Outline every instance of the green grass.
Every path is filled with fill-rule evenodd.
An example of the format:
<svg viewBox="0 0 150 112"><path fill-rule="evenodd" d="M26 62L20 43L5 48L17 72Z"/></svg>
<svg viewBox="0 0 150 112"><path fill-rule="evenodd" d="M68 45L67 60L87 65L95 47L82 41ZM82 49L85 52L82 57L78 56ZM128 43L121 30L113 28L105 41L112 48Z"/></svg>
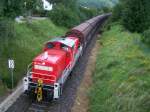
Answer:
<svg viewBox="0 0 150 112"><path fill-rule="evenodd" d="M23 23L21 24L15 23L14 28L15 33L15 37L14 37L10 39L5 39L5 40L0 42L0 52L1 50L0 59L0 74L2 78L4 83L8 86L11 87L10 85L11 83L10 73L7 67L7 61L10 57L14 59L15 61L15 68L14 72L15 84L21 79L26 71L27 66L37 54L39 54L44 46L44 42L48 41L52 37L64 35L67 29L63 27L58 27L54 25L51 21L47 19L48 20L37 20L32 22L32 24Z"/></svg>
<svg viewBox="0 0 150 112"><path fill-rule="evenodd" d="M5 95L6 91L7 91L6 87L2 84L0 84L0 97L4 95Z"/></svg>
<svg viewBox="0 0 150 112"><path fill-rule="evenodd" d="M143 50L145 49L140 41L140 37L141 38L139 34L132 34L126 31L119 25L114 25L116 26L112 26L110 30L105 32L99 42L103 44L100 50L97 58L96 69L93 78L93 83L94 83L90 91L90 112L150 112L150 50Z"/></svg>

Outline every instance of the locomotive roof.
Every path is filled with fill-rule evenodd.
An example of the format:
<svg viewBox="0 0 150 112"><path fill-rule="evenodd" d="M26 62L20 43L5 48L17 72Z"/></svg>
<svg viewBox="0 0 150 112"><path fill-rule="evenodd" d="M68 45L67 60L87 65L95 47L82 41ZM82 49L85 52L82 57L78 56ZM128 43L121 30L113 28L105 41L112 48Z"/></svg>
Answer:
<svg viewBox="0 0 150 112"><path fill-rule="evenodd" d="M75 43L73 39L67 38L62 38L59 37L55 38L49 41L50 42L59 42L67 46L72 47L73 47Z"/></svg>
<svg viewBox="0 0 150 112"><path fill-rule="evenodd" d="M61 62L58 60L61 60L62 63L65 53L63 50L49 49L49 50L40 54L35 58L34 59L35 63L37 60L37 62L45 60L45 62L54 63L52 64L57 64L57 62Z"/></svg>

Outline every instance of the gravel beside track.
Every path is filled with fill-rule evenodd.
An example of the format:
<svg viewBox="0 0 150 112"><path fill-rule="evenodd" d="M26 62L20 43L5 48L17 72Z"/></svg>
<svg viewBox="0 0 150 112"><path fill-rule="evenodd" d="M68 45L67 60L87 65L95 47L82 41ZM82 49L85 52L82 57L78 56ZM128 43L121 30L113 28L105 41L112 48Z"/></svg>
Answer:
<svg viewBox="0 0 150 112"><path fill-rule="evenodd" d="M18 99L7 111L8 112L71 112L71 109L74 103L76 97L77 89L81 82L83 78L83 75L85 71L86 65L88 61L90 54L90 52L94 45L96 41L96 36L94 36L84 52L83 56L81 57L80 58L78 62L72 72L65 84L63 91L63 95L61 97L58 101L53 101L49 103L43 102L39 103L33 102L25 95L21 95ZM80 110L78 111L80 112Z"/></svg>

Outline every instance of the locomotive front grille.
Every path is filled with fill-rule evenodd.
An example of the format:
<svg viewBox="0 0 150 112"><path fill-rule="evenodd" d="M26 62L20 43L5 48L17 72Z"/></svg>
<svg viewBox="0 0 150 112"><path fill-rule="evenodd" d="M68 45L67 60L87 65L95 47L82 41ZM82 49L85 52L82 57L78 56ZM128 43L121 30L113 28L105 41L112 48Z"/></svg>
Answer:
<svg viewBox="0 0 150 112"><path fill-rule="evenodd" d="M47 90L50 91L54 89L54 86L50 85L43 85L43 88L42 86L43 90ZM29 87L32 91L32 89L36 89L38 85L37 83L29 83Z"/></svg>

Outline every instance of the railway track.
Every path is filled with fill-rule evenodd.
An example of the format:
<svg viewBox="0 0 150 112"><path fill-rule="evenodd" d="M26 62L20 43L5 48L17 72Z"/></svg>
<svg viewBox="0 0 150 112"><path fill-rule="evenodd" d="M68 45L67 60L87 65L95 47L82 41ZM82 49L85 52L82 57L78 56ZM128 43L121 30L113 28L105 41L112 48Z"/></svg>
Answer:
<svg viewBox="0 0 150 112"><path fill-rule="evenodd" d="M60 101L53 101L49 103L44 102L38 103L34 102L25 95L21 95L18 99L6 112L71 112L71 109L74 103L76 96L77 89L80 84L82 80L83 76L90 53L90 52L94 45L96 41L96 36L94 36L91 41L90 43L87 47L83 55L79 60L72 72L70 78L65 84L62 97L58 100Z"/></svg>
<svg viewBox="0 0 150 112"><path fill-rule="evenodd" d="M46 112L47 111L48 112L49 103L47 102L43 102L39 103L35 102L34 104L33 102L27 111L30 112Z"/></svg>

